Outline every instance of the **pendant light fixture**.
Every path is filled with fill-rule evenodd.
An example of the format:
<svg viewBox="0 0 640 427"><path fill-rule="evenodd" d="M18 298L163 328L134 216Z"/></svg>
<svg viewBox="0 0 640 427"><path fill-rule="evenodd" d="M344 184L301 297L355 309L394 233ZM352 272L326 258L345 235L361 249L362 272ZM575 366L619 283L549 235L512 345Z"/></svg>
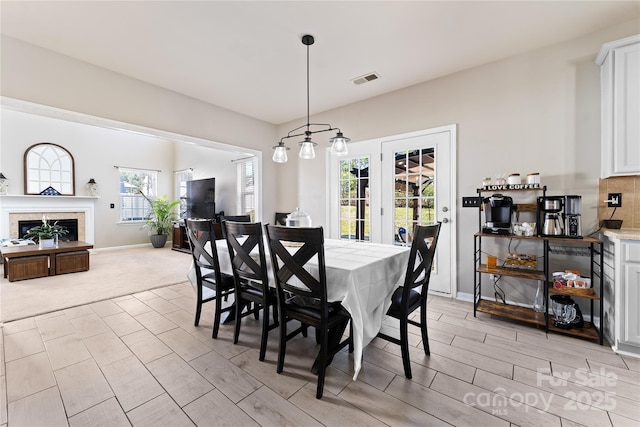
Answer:
<svg viewBox="0 0 640 427"><path fill-rule="evenodd" d="M314 43L314 37L310 35L303 35L302 42L307 48L307 123L290 131L286 136L282 138L277 145L272 147L274 150L273 161L279 163L286 163L288 159L287 154L288 147L285 146L284 141L286 139L304 136L304 139L298 143L300 147L299 157L303 159L311 159L315 158L315 147L318 144L312 141L311 135L317 133L333 131L337 131L336 136L329 140L332 144L331 153L338 156L345 155L348 153L347 143L351 140L345 137L339 128L334 128L329 124L310 123L309 94L309 46ZM311 130L312 127L321 127L316 130ZM306 128L303 133L299 131Z"/></svg>

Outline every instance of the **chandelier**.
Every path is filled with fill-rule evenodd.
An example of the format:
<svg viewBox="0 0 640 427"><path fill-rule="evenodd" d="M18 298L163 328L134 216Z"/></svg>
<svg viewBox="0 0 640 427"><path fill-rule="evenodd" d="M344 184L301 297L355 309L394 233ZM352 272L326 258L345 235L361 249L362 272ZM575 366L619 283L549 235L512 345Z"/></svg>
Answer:
<svg viewBox="0 0 640 427"><path fill-rule="evenodd" d="M315 147L318 144L312 141L311 135L322 132L337 131L336 136L329 140L332 144L331 153L338 156L345 155L348 153L347 144L351 139L345 137L339 128L333 128L330 124L310 123L309 116L309 46L314 43L314 37L310 35L303 35L302 42L307 48L307 123L290 131L286 136L282 137L278 144L273 147L274 152L272 160L278 163L286 163L288 159L287 154L288 147L284 144L284 140L291 138L295 138L304 136L304 139L297 143L300 147L299 157L303 159L311 159L315 158ZM313 126L317 130L311 130Z"/></svg>

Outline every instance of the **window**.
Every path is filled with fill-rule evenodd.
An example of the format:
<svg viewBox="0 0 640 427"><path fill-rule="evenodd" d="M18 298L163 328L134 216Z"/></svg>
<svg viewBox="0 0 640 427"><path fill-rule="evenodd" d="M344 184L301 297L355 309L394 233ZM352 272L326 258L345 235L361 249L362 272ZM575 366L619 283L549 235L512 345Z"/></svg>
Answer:
<svg viewBox="0 0 640 427"><path fill-rule="evenodd" d="M255 219L255 201L256 197L255 192L255 167L253 158L248 160L242 161L237 164L238 181L238 200L237 202L238 214L250 214L253 222Z"/></svg>
<svg viewBox="0 0 640 427"><path fill-rule="evenodd" d="M429 148L394 151L395 164L389 166L393 169L395 176L394 205L394 227L396 231L395 244L402 245L408 245L411 239L411 233L416 225L430 225L435 223L435 190L434 186L435 166L435 148Z"/></svg>
<svg viewBox="0 0 640 427"><path fill-rule="evenodd" d="M340 160L340 238L347 240L370 241L370 221L371 215L369 201L369 157Z"/></svg>
<svg viewBox="0 0 640 427"><path fill-rule="evenodd" d="M157 194L157 171L151 170L123 168L118 168L120 176L120 221L125 222L142 221L151 215L151 206L142 194L153 199Z"/></svg>
<svg viewBox="0 0 640 427"><path fill-rule="evenodd" d="M49 143L41 143L31 146L25 153L24 160L25 194L39 194L49 189L48 194L75 195L74 178L74 161L72 155L65 149L57 144Z"/></svg>
<svg viewBox="0 0 640 427"><path fill-rule="evenodd" d="M193 178L193 173L192 169L186 169L184 170L176 171L174 179L175 183L175 193L180 201L179 210L179 218L184 218L186 214L187 208L187 202L186 198L187 194L187 181L191 181Z"/></svg>

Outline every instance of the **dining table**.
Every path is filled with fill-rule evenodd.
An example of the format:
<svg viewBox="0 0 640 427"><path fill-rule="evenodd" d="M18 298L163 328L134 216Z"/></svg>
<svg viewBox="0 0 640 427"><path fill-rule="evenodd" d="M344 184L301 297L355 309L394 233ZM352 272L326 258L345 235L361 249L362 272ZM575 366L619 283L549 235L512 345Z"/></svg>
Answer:
<svg viewBox="0 0 640 427"><path fill-rule="evenodd" d="M409 247L358 241L333 239L325 239L324 244L327 292L329 302L340 302L351 316L354 360L354 380L356 380L362 366L363 350L379 332L391 302L391 295L403 282L410 251ZM221 272L232 275L231 263L226 240L215 240L218 253ZM265 247L270 286L275 287L268 245L265 241ZM195 284L195 274L192 267L188 275L190 281ZM311 260L308 265L312 274L314 264ZM296 252L297 247L290 247L291 252Z"/></svg>

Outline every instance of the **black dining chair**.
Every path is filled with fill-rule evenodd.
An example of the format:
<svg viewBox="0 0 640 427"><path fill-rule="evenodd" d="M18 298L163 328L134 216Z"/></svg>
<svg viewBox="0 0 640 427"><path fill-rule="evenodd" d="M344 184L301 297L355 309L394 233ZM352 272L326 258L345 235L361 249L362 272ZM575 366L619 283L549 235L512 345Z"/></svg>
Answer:
<svg viewBox="0 0 640 427"><path fill-rule="evenodd" d="M387 312L389 316L400 320L400 339L381 332L376 336L394 343L400 345L406 379L412 378L409 354L408 333L408 324L420 327L421 331L423 348L426 355L430 355L427 326L427 295L434 257L440 230L441 223L429 226L415 226L408 264L406 270L404 284L393 293L391 305ZM420 322L409 319L409 315L420 307Z"/></svg>
<svg viewBox="0 0 640 427"><path fill-rule="evenodd" d="M268 265L266 260L262 228L262 223L235 222L226 220L222 223L223 233L226 237L235 283L235 320L234 345L238 342L242 317L252 314L257 314L263 309L263 320L259 360L264 361L266 352L268 332L278 326L277 298L274 289L270 288L268 276ZM273 308L273 324L269 322L269 308ZM253 254L254 250L257 249L257 254ZM247 311L243 312L246 307Z"/></svg>
<svg viewBox="0 0 640 427"><path fill-rule="evenodd" d="M186 229L196 274L197 300L196 305L195 326L199 326L202 304L215 300L216 305L213 326L212 338L217 338L222 313L232 310L234 306L222 307L222 298L226 298L234 292L234 277L221 272L220 268L213 221L205 219L186 219Z"/></svg>
<svg viewBox="0 0 640 427"><path fill-rule="evenodd" d="M314 327L320 342L320 351L312 369L318 376L316 398L321 399L323 392L326 369L327 365L336 353L352 342L351 336L340 343L340 341L350 319L350 315L339 302L330 303L327 299L326 269L324 254L323 228L296 228L265 225L276 285L279 315L280 333L277 372L282 374L286 349L286 342L300 333L305 333L308 326ZM293 331L287 332L287 322L291 319L300 320L301 326ZM318 271L311 275L310 271Z"/></svg>
<svg viewBox="0 0 640 427"><path fill-rule="evenodd" d="M231 216L222 215L221 218L221 222L225 221L244 222L251 222L251 218L250 215L235 215Z"/></svg>
<svg viewBox="0 0 640 427"><path fill-rule="evenodd" d="M280 225L285 226L286 224L286 220L289 214L290 213L276 212L275 215L275 220L274 224L276 225Z"/></svg>

